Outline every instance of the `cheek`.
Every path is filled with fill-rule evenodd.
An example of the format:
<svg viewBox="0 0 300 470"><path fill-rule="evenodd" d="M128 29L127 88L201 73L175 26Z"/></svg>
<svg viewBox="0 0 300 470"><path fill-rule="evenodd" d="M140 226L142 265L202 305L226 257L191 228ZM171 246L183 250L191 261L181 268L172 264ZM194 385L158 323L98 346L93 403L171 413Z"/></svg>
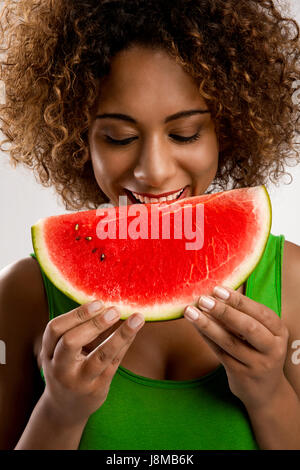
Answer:
<svg viewBox="0 0 300 470"><path fill-rule="evenodd" d="M211 137L211 138L208 137L201 142L201 143L189 156L187 160L187 164L186 168L189 172L199 176L205 174L210 175L216 172L218 167L219 151L217 142L215 138Z"/></svg>
<svg viewBox="0 0 300 470"><path fill-rule="evenodd" d="M93 169L95 177L99 184L102 180L108 181L115 178L115 177L120 171L120 159L117 159L113 152L108 151L105 146L101 145L99 140L97 136L96 130L92 128L89 133L89 142L90 156Z"/></svg>
<svg viewBox="0 0 300 470"><path fill-rule="evenodd" d="M98 182L101 180L109 181L118 179L126 170L126 159L120 158L120 154L117 159L112 153L103 151L101 152L97 152L91 153L92 164L95 176Z"/></svg>
<svg viewBox="0 0 300 470"><path fill-rule="evenodd" d="M218 158L210 158L206 153L206 155L199 153L198 154L190 158L189 164L189 169L191 173L200 174L201 174L213 171L218 165Z"/></svg>
<svg viewBox="0 0 300 470"><path fill-rule="evenodd" d="M112 165L109 163L109 159L101 158L98 156L92 155L91 158L92 165L95 179L99 187L109 200L113 200L113 191L112 189L114 181L119 177L116 173L116 167L113 169Z"/></svg>

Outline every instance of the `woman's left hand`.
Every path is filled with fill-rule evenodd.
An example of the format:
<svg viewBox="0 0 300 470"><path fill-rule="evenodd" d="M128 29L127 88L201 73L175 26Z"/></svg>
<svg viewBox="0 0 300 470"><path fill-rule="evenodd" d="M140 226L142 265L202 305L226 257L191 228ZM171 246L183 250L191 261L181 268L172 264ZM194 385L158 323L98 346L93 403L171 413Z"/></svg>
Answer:
<svg viewBox="0 0 300 470"><path fill-rule="evenodd" d="M197 307L191 306L199 315L198 319L192 320L194 325L204 339L213 350L225 369L227 374L230 389L244 404L248 408L254 409L268 404L285 379L283 368L287 353L288 335L288 330L276 313L266 306L255 301L232 289L226 287L219 290L217 286L214 290L214 295L205 297L216 303L209 309L202 303L204 295L200 297ZM229 293L228 299L217 297L222 290ZM191 321L187 313L188 305L184 312L184 317Z"/></svg>

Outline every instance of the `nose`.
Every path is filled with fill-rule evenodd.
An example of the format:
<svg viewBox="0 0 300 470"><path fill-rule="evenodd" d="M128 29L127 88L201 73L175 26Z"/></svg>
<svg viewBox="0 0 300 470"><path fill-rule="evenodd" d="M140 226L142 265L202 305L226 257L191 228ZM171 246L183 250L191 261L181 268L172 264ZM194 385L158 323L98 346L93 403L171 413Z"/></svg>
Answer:
<svg viewBox="0 0 300 470"><path fill-rule="evenodd" d="M151 188L168 189L168 180L172 180L176 173L176 160L170 153L170 149L166 149L161 143L154 140L146 142L140 152L138 162L134 170L134 176L137 181L141 182L141 186L145 188Z"/></svg>

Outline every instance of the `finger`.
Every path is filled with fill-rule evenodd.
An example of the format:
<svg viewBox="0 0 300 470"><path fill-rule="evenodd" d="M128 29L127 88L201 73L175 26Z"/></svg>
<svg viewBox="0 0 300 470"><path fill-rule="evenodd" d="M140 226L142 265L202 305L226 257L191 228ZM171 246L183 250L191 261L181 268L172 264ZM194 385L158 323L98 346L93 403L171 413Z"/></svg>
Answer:
<svg viewBox="0 0 300 470"><path fill-rule="evenodd" d="M104 306L101 302L97 301L81 305L75 309L68 312L53 319L47 324L43 337L43 347L45 355L50 359L53 357L54 351L57 343L61 336L69 330L89 320L100 313L104 310Z"/></svg>
<svg viewBox="0 0 300 470"><path fill-rule="evenodd" d="M134 314L126 321L108 338L87 356L82 367L82 374L91 379L92 379L102 374L106 368L110 365L117 355L121 355L123 357L134 339L137 333L141 328L145 322L144 317L139 314ZM134 318L139 319L141 322L136 326L130 326L131 320Z"/></svg>
<svg viewBox="0 0 300 470"><path fill-rule="evenodd" d="M258 352L254 350L251 346L241 340L237 337L226 330L223 326L216 322L203 312L199 311L196 307L186 307L184 314L187 319L191 321L187 315L190 308L197 312L200 318L193 320L193 324L198 331L203 335L214 342L217 346L242 363L248 366L257 360L259 356Z"/></svg>
<svg viewBox="0 0 300 470"><path fill-rule="evenodd" d="M238 367L241 370L248 366L243 363L229 354L225 351L219 346L210 339L204 335L199 331L203 339L213 351L217 357L224 366L225 368L228 367L237 370Z"/></svg>
<svg viewBox="0 0 300 470"><path fill-rule="evenodd" d="M98 383L97 384L97 388L100 387L105 393L105 391L109 392L109 389L113 378L119 366L123 359L131 344L132 343L129 343L124 346L119 352L111 361L103 371L100 375L94 376L94 382ZM89 376L89 378L91 377L93 376Z"/></svg>
<svg viewBox="0 0 300 470"><path fill-rule="evenodd" d="M61 336L54 350L53 360L60 366L65 367L68 363L72 363L75 359L78 361L83 360L85 356L82 353L82 348L98 337L99 335L110 327L120 318L120 314L116 308L108 308L99 314L93 317L89 320L69 330Z"/></svg>
<svg viewBox="0 0 300 470"><path fill-rule="evenodd" d="M258 351L264 353L268 353L272 348L274 344L274 335L262 324L254 318L232 307L228 304L215 298L208 296L201 296L198 303L201 310L208 312L212 317L223 325L227 329L235 335L243 338ZM207 299L212 300L215 305L208 309Z"/></svg>
<svg viewBox="0 0 300 470"><path fill-rule="evenodd" d="M214 295L215 299L219 299L229 305L233 308L242 312L248 315L256 320L265 326L273 335L280 336L283 332L283 325L281 320L277 314L272 310L266 306L247 297L239 292L232 289L226 287L216 286L214 289ZM223 291L228 292L229 296L227 299L220 297L218 293L222 295Z"/></svg>

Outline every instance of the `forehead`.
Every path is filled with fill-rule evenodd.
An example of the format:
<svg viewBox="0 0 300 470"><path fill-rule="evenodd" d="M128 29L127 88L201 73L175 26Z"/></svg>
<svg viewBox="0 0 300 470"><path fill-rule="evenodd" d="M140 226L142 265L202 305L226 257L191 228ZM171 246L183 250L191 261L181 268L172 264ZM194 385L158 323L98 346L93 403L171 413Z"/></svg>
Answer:
<svg viewBox="0 0 300 470"><path fill-rule="evenodd" d="M178 109L183 106L199 104L205 107L205 100L200 96L197 85L193 78L185 72L183 68L165 50L146 48L142 46L133 46L128 49L120 52L112 59L110 72L108 76L104 77L99 84L99 95L98 104L102 106L136 107L141 104L144 110L154 107L156 108L164 106Z"/></svg>

